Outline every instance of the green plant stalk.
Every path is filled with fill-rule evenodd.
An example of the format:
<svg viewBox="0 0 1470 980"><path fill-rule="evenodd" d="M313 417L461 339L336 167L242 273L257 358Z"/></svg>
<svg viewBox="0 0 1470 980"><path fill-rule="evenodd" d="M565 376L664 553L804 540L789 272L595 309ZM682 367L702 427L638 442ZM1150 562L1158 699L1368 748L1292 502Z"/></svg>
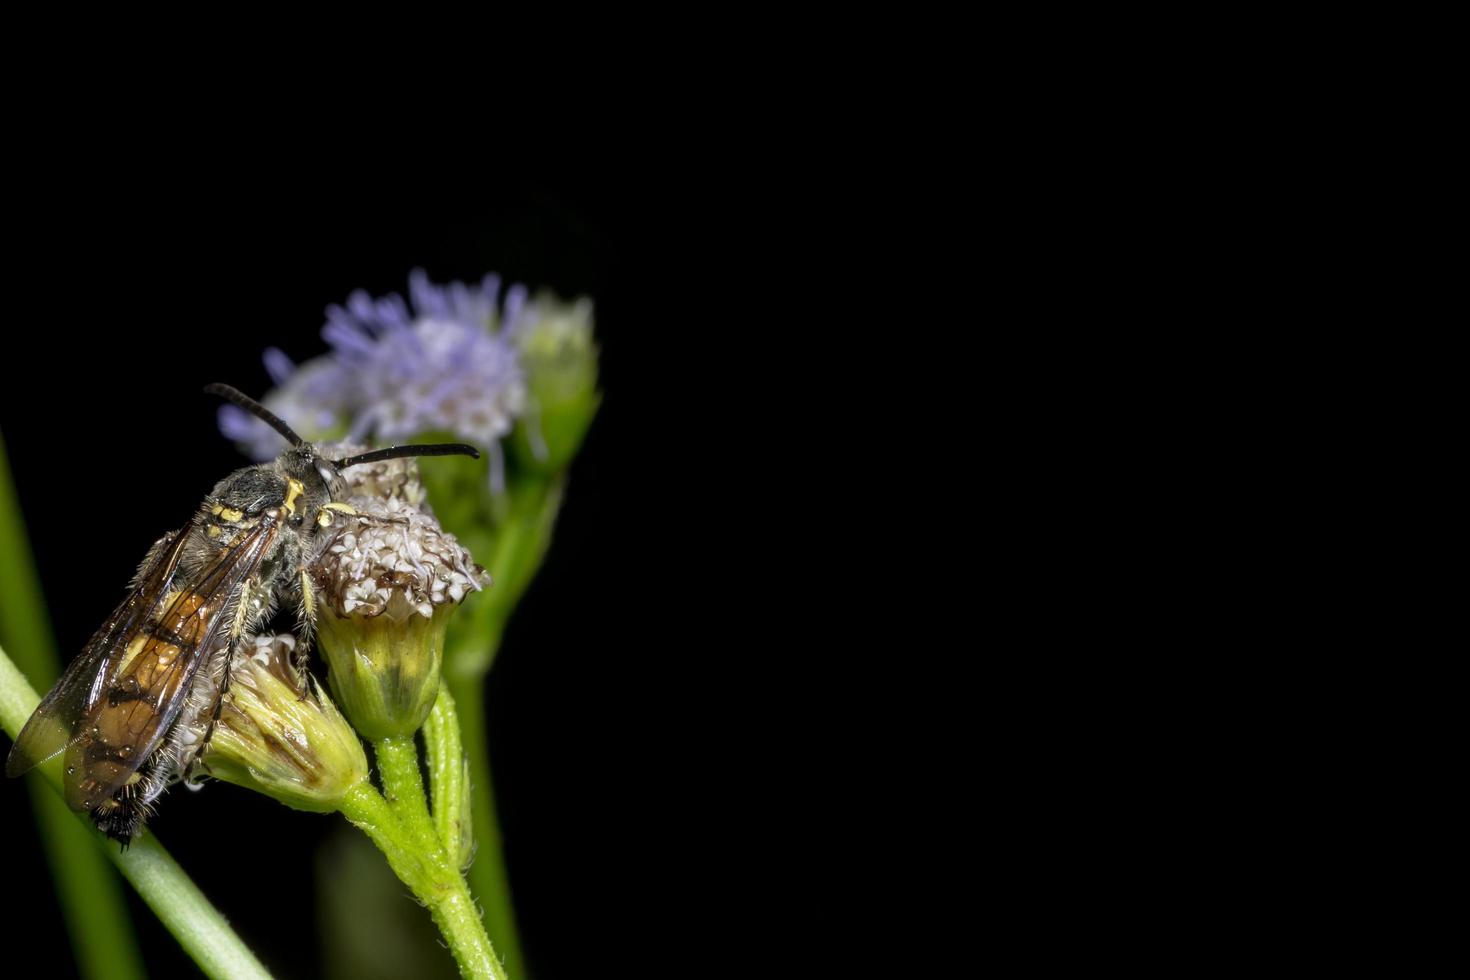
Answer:
<svg viewBox="0 0 1470 980"><path fill-rule="evenodd" d="M125 852L110 843L98 832L89 829L87 833L102 849L205 974L223 980L269 980L270 975L229 926L226 921L150 832L136 839ZM37 694L9 657L0 649L0 725L14 740L39 702ZM38 768L39 777L31 776L32 783L43 777L57 793L60 789L59 759ZM71 823L89 827L86 815L72 814L76 819Z"/></svg>
<svg viewBox="0 0 1470 980"><path fill-rule="evenodd" d="M443 850L429 813L414 735L385 738L373 743L383 787L383 794L405 830L411 833L421 848L430 851Z"/></svg>
<svg viewBox="0 0 1470 980"><path fill-rule="evenodd" d="M145 973L121 885L102 853L90 843L87 826L61 816L70 812L56 795L31 780L29 788L39 836L52 871L52 877L80 975L88 980L143 980ZM19 668L38 683L50 685L61 671L41 589L27 541L25 525L13 488L3 437L0 433L0 568L5 569L5 588L0 591L0 640L17 655Z"/></svg>
<svg viewBox="0 0 1470 980"><path fill-rule="evenodd" d="M472 980L507 980L507 974L485 932L480 915L456 863L441 846L426 805L416 748L411 737L387 739L374 743L387 799L364 782L348 792L340 811L378 846L397 875L425 905L448 943L463 976Z"/></svg>
<svg viewBox="0 0 1470 980"><path fill-rule="evenodd" d="M269 979L270 975L250 950L233 931L226 921L151 833L134 840L127 851L110 854L122 873L206 975L227 980Z"/></svg>
<svg viewBox="0 0 1470 980"><path fill-rule="evenodd" d="M62 799L41 780L27 780L27 787L72 947L80 976L97 980L144 980L145 974L119 879L92 841L86 825L74 819Z"/></svg>
<svg viewBox="0 0 1470 980"><path fill-rule="evenodd" d="M527 475L517 478L510 489L508 512L492 536L474 524L452 523L446 514L445 524L478 558L488 554L487 570L491 573L491 587L468 603L450 623L451 636L459 639L446 662L446 670L482 682L493 663L505 622L538 571L548 549L564 493L565 476L550 478Z"/></svg>
<svg viewBox="0 0 1470 980"><path fill-rule="evenodd" d="M501 528L492 559L493 587L490 591L504 621L525 592L545 558L564 495L566 479L564 473L551 478L532 476L517 481L510 520Z"/></svg>
<svg viewBox="0 0 1470 980"><path fill-rule="evenodd" d="M42 592L29 546L27 530L12 481L2 433L0 433L0 568L5 568L5 588L0 591L0 619L8 648L13 651L19 665L39 683L50 683L60 674L59 662Z"/></svg>
<svg viewBox="0 0 1470 980"><path fill-rule="evenodd" d="M471 785L471 810L475 838L474 859L467 872L472 891L484 908L487 928L496 948L504 955L507 968L513 976L525 978L526 974L506 866L494 795L486 733L483 685L479 679L462 679L458 683L446 676L447 684L456 699L469 766Z"/></svg>
<svg viewBox="0 0 1470 980"><path fill-rule="evenodd" d="M527 976L514 909L494 793L484 701L484 682L498 651L506 620L534 577L546 555L563 496L565 477L522 476L511 484L509 512L489 548L492 585L450 621L451 647L445 659L445 681L459 714L469 769L475 852L468 874L473 892L485 908L487 929L513 976Z"/></svg>

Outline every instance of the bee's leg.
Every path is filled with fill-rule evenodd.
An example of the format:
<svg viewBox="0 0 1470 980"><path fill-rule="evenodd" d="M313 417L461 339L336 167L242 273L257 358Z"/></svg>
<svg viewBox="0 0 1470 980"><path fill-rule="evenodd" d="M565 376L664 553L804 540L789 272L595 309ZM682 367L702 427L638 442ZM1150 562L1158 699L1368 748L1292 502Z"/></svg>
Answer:
<svg viewBox="0 0 1470 980"><path fill-rule="evenodd" d="M381 526L409 524L409 519L405 517L385 517L377 514L367 513L358 510L350 504L339 502L330 502L323 505L318 513L317 520L321 527L325 528L333 526L334 521L333 512L355 517L361 524Z"/></svg>
<svg viewBox="0 0 1470 980"><path fill-rule="evenodd" d="M187 779L192 779L193 772L196 767L206 774L210 772L209 768L203 757L221 715L225 695L228 693L233 662L240 645L238 637L232 637L226 649L219 688L209 722L204 733L189 759L181 768Z"/></svg>
<svg viewBox="0 0 1470 980"><path fill-rule="evenodd" d="M307 566L302 566L298 571L300 599L298 615L298 642L292 658L292 666L304 699L307 687L305 680L307 676L308 660L314 637L317 608L317 597Z"/></svg>
<svg viewBox="0 0 1470 980"><path fill-rule="evenodd" d="M297 648L298 666L305 668L306 655L314 638L315 620L317 613L317 601L316 594L308 569L304 566L299 569L299 582L300 602L298 616L298 629L299 643Z"/></svg>
<svg viewBox="0 0 1470 980"><path fill-rule="evenodd" d="M208 727L201 742L200 753L207 746L220 717L225 697L229 690L233 662L239 646L238 639L234 639L230 644L226 655L219 686L219 691Z"/></svg>
<svg viewBox="0 0 1470 980"><path fill-rule="evenodd" d="M218 690L208 726L189 763L191 767L196 761L207 772L207 765L203 763L202 756L208 745L221 714L225 696L228 694L233 662L251 618L250 614L251 608L260 606L253 594L258 583L252 579L246 581L240 590L235 615L230 626Z"/></svg>
<svg viewBox="0 0 1470 980"><path fill-rule="evenodd" d="M153 544L142 561L131 583L131 588L136 589L142 585L159 561L161 557L177 538L179 532L175 531L164 535Z"/></svg>
<svg viewBox="0 0 1470 980"><path fill-rule="evenodd" d="M329 502L322 505L318 511L315 520L321 528L331 528L334 523L334 514L338 513L349 516L361 516L355 507L343 502Z"/></svg>
<svg viewBox="0 0 1470 980"><path fill-rule="evenodd" d="M324 528L331 525L331 515L325 512L334 511L350 516L357 516L359 513L356 508L346 502L329 502L323 505L321 509L324 513L318 514L318 521Z"/></svg>

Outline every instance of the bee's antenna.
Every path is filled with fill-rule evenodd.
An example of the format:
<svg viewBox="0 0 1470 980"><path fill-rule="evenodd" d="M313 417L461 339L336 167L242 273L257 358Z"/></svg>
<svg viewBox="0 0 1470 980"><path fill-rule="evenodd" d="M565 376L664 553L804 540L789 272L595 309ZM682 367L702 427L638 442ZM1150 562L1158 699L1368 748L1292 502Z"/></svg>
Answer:
<svg viewBox="0 0 1470 980"><path fill-rule="evenodd" d="M212 383L203 388L206 393L218 396L255 415L285 437L295 446L303 445L305 441L289 427L287 423L253 399L231 386L219 383Z"/></svg>
<svg viewBox="0 0 1470 980"><path fill-rule="evenodd" d="M404 457L438 456L451 455L465 455L478 459L481 453L475 448L466 444L429 444L427 445L409 445L384 448L334 461L333 464L338 471L354 465Z"/></svg>

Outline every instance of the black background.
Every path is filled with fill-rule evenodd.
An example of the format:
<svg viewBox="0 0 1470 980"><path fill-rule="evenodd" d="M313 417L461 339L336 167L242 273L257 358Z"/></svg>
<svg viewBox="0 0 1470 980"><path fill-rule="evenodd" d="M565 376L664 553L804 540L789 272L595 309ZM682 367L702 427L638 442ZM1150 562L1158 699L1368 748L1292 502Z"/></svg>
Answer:
<svg viewBox="0 0 1470 980"><path fill-rule="evenodd" d="M708 504L725 478L703 450L727 451L711 426L731 407L716 381L723 356L708 338L750 284L704 247L721 206L713 189L672 196L654 180L503 180L490 175L417 173L353 180L346 165L288 181L242 174L210 185L174 179L168 167L78 181L37 172L11 202L0 418L62 655L70 659L116 603L138 559L160 533L180 525L213 482L245 462L216 429L216 403L199 389L220 380L257 395L269 387L259 353L273 343L300 360L322 352L323 308L356 290L405 292L408 270L421 265L436 282L498 272L508 281L596 299L605 402L574 469L550 557L511 623L487 692L497 791L527 958L538 978L575 977L609 966L610 951L634 949L642 970L669 964L713 877L706 854L722 842L702 829L706 804L694 788L713 767L711 709L729 696L719 678L722 623L700 622L694 608L717 559L699 545L721 512ZM170 791L151 826L277 976L304 977L318 973L313 925L313 853L340 818L296 813L235 787L214 784L198 794ZM40 944L67 944L39 852L11 847L6 887L35 899L6 923ZM194 967L129 891L151 976L195 975ZM18 783L0 784L0 819L6 841L34 840L28 803Z"/></svg>

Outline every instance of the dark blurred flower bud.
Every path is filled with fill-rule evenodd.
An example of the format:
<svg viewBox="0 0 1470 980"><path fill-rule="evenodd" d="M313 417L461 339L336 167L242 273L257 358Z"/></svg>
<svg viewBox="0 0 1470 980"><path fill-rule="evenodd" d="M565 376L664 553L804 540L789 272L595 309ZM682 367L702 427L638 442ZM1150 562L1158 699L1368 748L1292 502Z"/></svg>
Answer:
<svg viewBox="0 0 1470 980"><path fill-rule="evenodd" d="M512 328L511 336L519 351L527 385L527 405L515 429L512 444L520 461L530 468L550 475L561 471L575 455L599 404L597 350L593 337L593 303L586 297L566 304L547 294L533 300Z"/></svg>

